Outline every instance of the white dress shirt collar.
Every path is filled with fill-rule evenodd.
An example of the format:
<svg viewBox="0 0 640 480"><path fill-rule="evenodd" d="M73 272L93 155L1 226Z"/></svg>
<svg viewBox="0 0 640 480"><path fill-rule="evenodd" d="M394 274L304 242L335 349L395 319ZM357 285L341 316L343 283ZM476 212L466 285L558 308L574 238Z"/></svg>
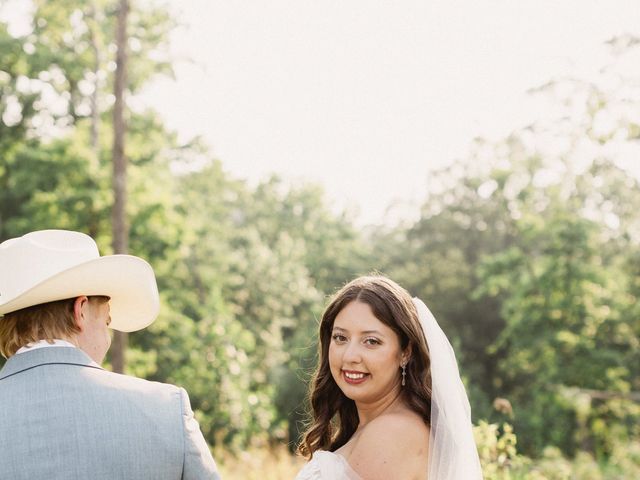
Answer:
<svg viewBox="0 0 640 480"><path fill-rule="evenodd" d="M34 350L39 348L56 347L67 347L78 348L70 342L64 340L58 339L54 339L52 344L47 340L40 340L36 342L32 342L20 348L15 354L18 354Z"/></svg>

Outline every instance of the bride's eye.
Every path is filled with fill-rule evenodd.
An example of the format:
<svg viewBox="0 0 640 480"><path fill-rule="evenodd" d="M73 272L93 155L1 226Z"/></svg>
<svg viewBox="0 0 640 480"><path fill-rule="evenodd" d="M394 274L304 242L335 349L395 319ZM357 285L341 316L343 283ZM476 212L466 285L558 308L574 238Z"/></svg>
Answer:
<svg viewBox="0 0 640 480"><path fill-rule="evenodd" d="M337 343L343 343L347 341L347 339L344 335L337 333L336 333L332 335L332 339Z"/></svg>
<svg viewBox="0 0 640 480"><path fill-rule="evenodd" d="M370 346L376 346L381 344L381 342L377 339L373 337L369 337L364 340L364 343Z"/></svg>

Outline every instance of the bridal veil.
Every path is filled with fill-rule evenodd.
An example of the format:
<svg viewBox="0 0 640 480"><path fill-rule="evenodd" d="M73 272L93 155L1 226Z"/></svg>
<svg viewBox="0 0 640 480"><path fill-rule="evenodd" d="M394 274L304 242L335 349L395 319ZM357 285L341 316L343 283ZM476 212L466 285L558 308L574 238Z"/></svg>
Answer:
<svg viewBox="0 0 640 480"><path fill-rule="evenodd" d="M432 383L430 450L428 480L475 480L482 479L482 472L473 435L469 401L463 384L460 377L456 360L451 344L426 305L418 298L413 299L418 312L418 317L426 338L430 354Z"/></svg>

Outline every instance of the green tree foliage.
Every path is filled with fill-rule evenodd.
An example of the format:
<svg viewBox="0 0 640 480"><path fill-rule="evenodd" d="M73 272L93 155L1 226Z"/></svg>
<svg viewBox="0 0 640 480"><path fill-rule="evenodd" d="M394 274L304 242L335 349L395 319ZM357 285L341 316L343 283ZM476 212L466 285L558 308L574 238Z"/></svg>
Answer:
<svg viewBox="0 0 640 480"><path fill-rule="evenodd" d="M539 215L525 216L517 223L521 229L518 245L486 259L480 267L479 276L485 281L477 292L480 297L502 295L502 315L506 324L492 348L507 352L501 364L499 377L501 387L521 410L516 419L516 427L529 433L522 443L528 450L541 451L544 446L550 444L562 446L567 451L573 451L578 441L584 449L593 449L585 411L576 403L570 401L564 386L598 390L629 391L631 376L630 366L621 365L622 356L633 347L621 336L620 326L629 324L620 321L616 309L616 295L619 291L615 266L603 264L597 233L597 225L576 215L569 201L558 211L546 211L543 219Z"/></svg>
<svg viewBox="0 0 640 480"><path fill-rule="evenodd" d="M477 298L470 294L481 285L482 280L477 274L477 266L483 257L504 250L515 240L513 220L509 212L508 199L497 190L497 182L504 182L508 171L498 172L495 184L479 176L466 175L467 169L455 166L434 174L433 184L440 186L441 190L433 190L423 207L421 217L415 224L375 236L376 257L380 259L380 269L406 287L411 293L424 299L450 336L465 367L463 374L470 376L470 384L488 393L490 399L500 395L491 382L501 357L499 352L489 352L489 348L503 329L504 321L499 313L500 303L492 298ZM490 412L490 404L481 393L471 392L476 399L476 411L481 418Z"/></svg>

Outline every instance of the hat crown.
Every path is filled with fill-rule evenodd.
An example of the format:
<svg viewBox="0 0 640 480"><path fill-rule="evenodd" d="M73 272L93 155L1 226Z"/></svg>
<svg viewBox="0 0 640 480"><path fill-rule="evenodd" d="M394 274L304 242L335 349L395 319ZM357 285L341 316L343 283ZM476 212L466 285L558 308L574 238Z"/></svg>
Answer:
<svg viewBox="0 0 640 480"><path fill-rule="evenodd" d="M29 233L21 237L8 240L0 244L0 305L7 302L44 281L58 274L76 266L99 257L98 247L91 237L79 232L60 230L44 230Z"/></svg>

